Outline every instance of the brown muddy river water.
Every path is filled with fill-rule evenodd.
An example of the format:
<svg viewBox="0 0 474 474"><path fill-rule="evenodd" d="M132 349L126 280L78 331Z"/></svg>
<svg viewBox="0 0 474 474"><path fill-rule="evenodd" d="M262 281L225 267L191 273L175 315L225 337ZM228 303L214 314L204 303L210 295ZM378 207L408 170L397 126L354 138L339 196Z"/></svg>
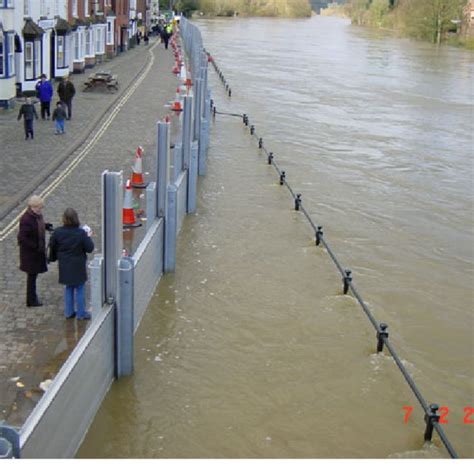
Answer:
<svg viewBox="0 0 474 474"><path fill-rule="evenodd" d="M99 411L77 457L184 458L325 458L448 457L435 432L433 444L423 445L423 412L391 357L375 353L375 332L353 296L343 295L341 278L325 249L315 246L313 232L301 213L294 211L292 198L239 118L218 115L212 127L207 176L199 182L198 214L186 217L179 239L177 272L163 276L135 338L135 374L114 384ZM208 73L217 111L248 114L266 148L271 150L295 192L300 192L305 206L344 267L352 269L356 287L377 320L389 324L390 339L428 403L437 403L449 409L444 430L460 457L474 457L474 415L465 419L464 408L474 406L474 371L473 84L474 56L471 52L407 40L351 26L347 20L317 17L304 20L268 19L198 20L206 48L211 52L233 91L229 99L212 67ZM405 405L414 407L408 423L404 423Z"/></svg>

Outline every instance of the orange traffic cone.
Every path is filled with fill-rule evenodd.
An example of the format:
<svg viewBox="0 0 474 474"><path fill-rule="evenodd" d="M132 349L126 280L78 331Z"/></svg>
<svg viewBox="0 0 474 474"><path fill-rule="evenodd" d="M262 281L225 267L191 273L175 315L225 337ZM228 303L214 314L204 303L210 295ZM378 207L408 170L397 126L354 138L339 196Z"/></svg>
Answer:
<svg viewBox="0 0 474 474"><path fill-rule="evenodd" d="M135 162L134 166L132 168L132 175L131 184L133 188L144 188L148 185L146 184L143 178L142 163L143 147L139 146L136 151Z"/></svg>
<svg viewBox="0 0 474 474"><path fill-rule="evenodd" d="M133 206L132 188L129 180L127 180L125 191L122 218L123 216L123 226L124 228L141 226L141 223L137 222L134 211Z"/></svg>
<svg viewBox="0 0 474 474"><path fill-rule="evenodd" d="M179 92L179 88L177 88L175 100L171 108L171 110L179 112L183 110L182 105L180 99Z"/></svg>

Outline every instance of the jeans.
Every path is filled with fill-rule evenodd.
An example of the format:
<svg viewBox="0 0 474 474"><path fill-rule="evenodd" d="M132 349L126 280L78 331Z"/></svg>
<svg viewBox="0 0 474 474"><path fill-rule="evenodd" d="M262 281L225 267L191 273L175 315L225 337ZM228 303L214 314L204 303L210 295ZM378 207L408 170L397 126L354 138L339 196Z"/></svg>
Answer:
<svg viewBox="0 0 474 474"><path fill-rule="evenodd" d="M64 313L66 317L69 317L76 313L78 319L88 315L86 311L85 302L85 283L80 285L70 286L66 285L64 292ZM77 306L77 313L75 310L75 299Z"/></svg>
<svg viewBox="0 0 474 474"><path fill-rule="evenodd" d="M56 133L60 134L64 133L64 127L65 123L64 119L56 119L55 122L56 129Z"/></svg>

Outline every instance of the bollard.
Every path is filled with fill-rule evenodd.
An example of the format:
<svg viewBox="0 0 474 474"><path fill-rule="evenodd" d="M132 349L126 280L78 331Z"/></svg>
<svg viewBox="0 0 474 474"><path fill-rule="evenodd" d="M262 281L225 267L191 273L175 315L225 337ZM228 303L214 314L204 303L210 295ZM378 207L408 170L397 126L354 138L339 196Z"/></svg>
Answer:
<svg viewBox="0 0 474 474"><path fill-rule="evenodd" d="M295 210L298 211L300 210L301 200L301 194L297 194L295 200Z"/></svg>
<svg viewBox="0 0 474 474"><path fill-rule="evenodd" d="M232 94L231 88L229 88L228 95L230 98Z"/></svg>
<svg viewBox="0 0 474 474"><path fill-rule="evenodd" d="M243 114L243 121L244 125L248 125L248 116L245 114Z"/></svg>
<svg viewBox="0 0 474 474"><path fill-rule="evenodd" d="M433 427L433 423L438 422L440 418L440 415L436 413L439 408L440 407L436 404L430 404L429 408L430 408L431 413L426 413L424 419L426 423L426 429L424 435L424 440L427 441L431 441L432 439Z"/></svg>
<svg viewBox="0 0 474 474"><path fill-rule="evenodd" d="M259 139L258 145L259 149L263 148L263 140L264 139L260 138Z"/></svg>
<svg viewBox="0 0 474 474"><path fill-rule="evenodd" d="M255 128L252 124L250 127L250 134L253 135L255 131Z"/></svg>
<svg viewBox="0 0 474 474"><path fill-rule="evenodd" d="M269 152L268 159L268 165L271 165L273 160L273 152Z"/></svg>
<svg viewBox="0 0 474 474"><path fill-rule="evenodd" d="M351 270L345 270L345 277L343 278L344 288L343 287L344 294L347 294L349 289L350 282L352 281Z"/></svg>
<svg viewBox="0 0 474 474"><path fill-rule="evenodd" d="M280 185L283 185L285 183L286 175L285 171L282 171L280 175Z"/></svg>
<svg viewBox="0 0 474 474"><path fill-rule="evenodd" d="M377 337L378 341L377 346L377 353L379 353L383 351L384 343L387 338L388 340L388 330L387 332L388 325L384 323L380 323L379 325L379 329L377 332Z"/></svg>
<svg viewBox="0 0 474 474"><path fill-rule="evenodd" d="M316 246L319 246L321 242L321 239L323 235L322 226L318 226L315 235L316 242L315 240Z"/></svg>

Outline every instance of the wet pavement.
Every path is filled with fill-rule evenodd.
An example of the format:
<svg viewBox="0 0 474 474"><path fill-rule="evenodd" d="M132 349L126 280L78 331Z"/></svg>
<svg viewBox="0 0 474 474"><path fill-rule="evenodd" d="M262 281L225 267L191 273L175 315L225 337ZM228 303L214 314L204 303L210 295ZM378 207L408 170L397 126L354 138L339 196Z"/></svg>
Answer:
<svg viewBox="0 0 474 474"><path fill-rule="evenodd" d="M45 194L44 220L59 227L62 213L66 207L74 207L78 212L82 224L88 224L94 231L95 253L101 252L101 174L104 170L117 171L124 170L124 179L129 176L137 147L142 145L145 150L143 164L147 180L154 178L152 159L156 152L156 122L170 114L172 121L172 135L176 137L179 127L179 119L174 112L170 112L169 105L174 99L179 80L172 72L174 61L172 49L167 50L152 37L149 46L136 47L79 75L71 76L77 92L73 102L73 118L67 122L65 135L54 135L54 122L40 119L35 122L35 139L24 140L23 123L17 121L19 105L13 110L0 112L0 148L2 152L2 171L0 175L0 324L0 421L19 428L23 424L44 392L42 388L54 377L90 324L83 321L65 320L63 313L63 287L58 284L57 264L50 264L48 273L38 276L38 295L45 306L28 309L25 304L26 275L18 269L19 262L17 241L18 219L25 207L26 200L33 194ZM83 93L83 84L89 73L107 69L118 76L119 90L115 94L99 89ZM136 196L139 202L143 191ZM134 234L138 238L143 231ZM57 101L56 93L52 105ZM36 107L39 116L39 103Z"/></svg>

